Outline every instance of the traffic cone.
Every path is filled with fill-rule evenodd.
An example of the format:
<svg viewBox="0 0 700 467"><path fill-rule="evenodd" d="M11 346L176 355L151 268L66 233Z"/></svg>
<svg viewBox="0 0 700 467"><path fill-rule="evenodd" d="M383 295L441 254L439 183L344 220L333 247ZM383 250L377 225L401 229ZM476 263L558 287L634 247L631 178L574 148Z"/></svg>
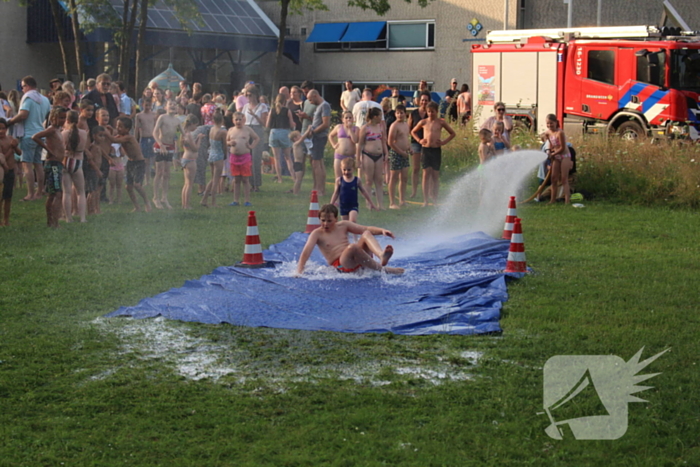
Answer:
<svg viewBox="0 0 700 467"><path fill-rule="evenodd" d="M514 224L505 272L508 273L526 273L527 271L525 251L523 240L522 231L521 220L516 217Z"/></svg>
<svg viewBox="0 0 700 467"><path fill-rule="evenodd" d="M319 213L318 195L316 189L311 192L310 208L309 206L306 229L303 233L310 233L315 229L320 227L320 220L318 215Z"/></svg>
<svg viewBox="0 0 700 467"><path fill-rule="evenodd" d="M236 267L249 268L263 268L274 267L273 263L269 261L264 261L259 235L255 213L255 211L249 211L248 216L248 224L247 228L243 261L236 263Z"/></svg>
<svg viewBox="0 0 700 467"><path fill-rule="evenodd" d="M513 224L515 220L517 215L516 208L516 203L515 196L511 196L509 201L508 210L506 218L502 238L510 241L513 231Z"/></svg>

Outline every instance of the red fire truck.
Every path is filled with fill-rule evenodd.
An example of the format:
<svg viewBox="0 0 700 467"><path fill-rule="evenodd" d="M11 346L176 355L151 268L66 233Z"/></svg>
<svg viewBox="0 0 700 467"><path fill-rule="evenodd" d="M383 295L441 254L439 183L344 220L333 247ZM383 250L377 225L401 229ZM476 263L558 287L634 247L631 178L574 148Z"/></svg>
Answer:
<svg viewBox="0 0 700 467"><path fill-rule="evenodd" d="M489 31L485 44L472 45L474 101L477 125L493 114L493 103L502 101L519 128L541 131L545 129L545 115L555 113L564 123L568 132L599 133L617 133L626 138L673 136L698 140L700 133L700 33L668 27L633 26L629 27L597 27L585 28Z"/></svg>

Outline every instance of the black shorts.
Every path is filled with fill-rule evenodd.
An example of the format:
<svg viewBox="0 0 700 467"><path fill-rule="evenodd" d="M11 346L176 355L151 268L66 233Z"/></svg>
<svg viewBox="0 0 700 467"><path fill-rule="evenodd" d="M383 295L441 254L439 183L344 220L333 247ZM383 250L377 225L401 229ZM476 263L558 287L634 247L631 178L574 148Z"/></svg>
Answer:
<svg viewBox="0 0 700 467"><path fill-rule="evenodd" d="M172 162L174 154L174 151L169 151L165 154L163 154L159 151L157 151L155 157L155 162Z"/></svg>
<svg viewBox="0 0 700 467"><path fill-rule="evenodd" d="M99 179L98 173L88 164L84 165L83 169L85 182L85 189L86 193L90 193L98 189Z"/></svg>
<svg viewBox="0 0 700 467"><path fill-rule="evenodd" d="M138 161L127 161L126 168L126 185L142 184L144 179L145 171L145 160L140 160Z"/></svg>
<svg viewBox="0 0 700 467"><path fill-rule="evenodd" d="M109 162L106 157L103 157L102 160L100 168L102 175L101 183L104 184L107 179L108 179L110 168Z"/></svg>
<svg viewBox="0 0 700 467"><path fill-rule="evenodd" d="M322 136L314 135L312 139L313 146L311 150L311 160L323 160L325 147L328 140L328 135Z"/></svg>
<svg viewBox="0 0 700 467"><path fill-rule="evenodd" d="M422 147L422 151L421 162L421 166L423 169L430 168L433 170L438 171L440 170L441 162L441 148Z"/></svg>
<svg viewBox="0 0 700 467"><path fill-rule="evenodd" d="M13 196L13 192L15 181L15 169L5 171L3 182L4 184L2 192L2 200L11 200Z"/></svg>

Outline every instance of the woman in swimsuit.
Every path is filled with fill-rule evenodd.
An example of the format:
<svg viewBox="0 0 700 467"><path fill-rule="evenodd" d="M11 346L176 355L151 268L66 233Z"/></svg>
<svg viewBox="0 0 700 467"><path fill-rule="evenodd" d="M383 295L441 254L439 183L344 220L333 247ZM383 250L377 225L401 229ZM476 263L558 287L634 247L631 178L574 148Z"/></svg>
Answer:
<svg viewBox="0 0 700 467"><path fill-rule="evenodd" d="M336 179L340 178L342 174L341 164L342 160L350 157L354 158L357 151L357 144L359 140L359 128L354 125L352 111L344 111L342 115L342 124L336 125L329 135L329 141L334 150L334 171Z"/></svg>
<svg viewBox="0 0 700 467"><path fill-rule="evenodd" d="M195 130L199 123L199 119L194 115L190 114L186 118L183 124L182 145L184 152L183 156L180 162L184 171L184 183L181 195L182 209L191 209L190 202L191 194L194 183L194 177L196 172L199 143L204 134L199 134L195 140L192 135L192 131Z"/></svg>
<svg viewBox="0 0 700 467"><path fill-rule="evenodd" d="M212 176L204 191L201 205L207 207L207 201L210 194L212 198L212 207L216 207L216 196L220 183L221 175L224 167L225 157L224 149L226 146L226 141L227 131L224 125L224 118L221 112L218 111L213 114L213 122L214 124L209 133L209 140L210 144L208 161L210 165Z"/></svg>
<svg viewBox="0 0 700 467"><path fill-rule="evenodd" d="M78 214L80 217L80 222L86 222L86 206L85 183L83 170L84 154L88 140L87 132L77 127L79 119L79 113L75 111L71 111L67 113L66 125L66 129L63 130L63 139L65 143L65 157L63 161L64 168L62 178L63 197L62 199L66 218L66 222L72 222L72 195L73 187L75 187L77 198Z"/></svg>
<svg viewBox="0 0 700 467"><path fill-rule="evenodd" d="M549 142L548 154L552 162L551 169L551 193L550 204L555 203L557 196L559 183L562 183L565 201L566 205L570 203L569 171L572 169L572 160L568 149L566 137L560 126L555 114L549 114L546 118L547 129L542 135L542 140Z"/></svg>
<svg viewBox="0 0 700 467"><path fill-rule="evenodd" d="M364 125L360 131L357 147L357 158L360 162L365 180L365 185L369 188L374 187L376 199L376 205L378 210L383 210L383 173L384 161L388 152L385 135L385 129L381 121L382 113L381 108L372 107L367 114L368 123Z"/></svg>

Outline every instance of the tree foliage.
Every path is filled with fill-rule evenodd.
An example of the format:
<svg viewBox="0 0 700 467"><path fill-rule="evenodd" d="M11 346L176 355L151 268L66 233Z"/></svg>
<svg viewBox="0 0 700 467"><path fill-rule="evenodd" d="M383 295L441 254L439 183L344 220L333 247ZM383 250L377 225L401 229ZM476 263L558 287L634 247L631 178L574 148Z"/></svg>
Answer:
<svg viewBox="0 0 700 467"><path fill-rule="evenodd" d="M348 5L351 6L360 8L364 10L371 10L375 11L379 15L384 15L391 9L390 0L348 0ZM434 0L416 0L416 3L423 8ZM403 0L407 3L412 3L412 0Z"/></svg>

